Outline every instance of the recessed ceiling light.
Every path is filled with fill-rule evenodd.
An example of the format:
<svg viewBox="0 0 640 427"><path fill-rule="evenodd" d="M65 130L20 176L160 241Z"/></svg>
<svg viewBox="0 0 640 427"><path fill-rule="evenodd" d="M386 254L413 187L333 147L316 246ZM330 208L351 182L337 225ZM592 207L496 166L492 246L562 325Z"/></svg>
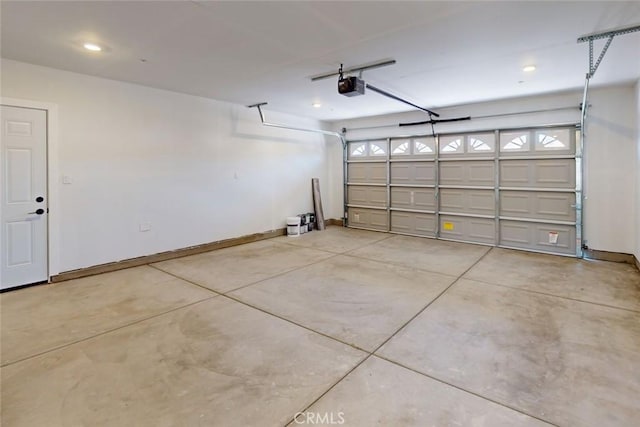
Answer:
<svg viewBox="0 0 640 427"><path fill-rule="evenodd" d="M312 106L315 108L319 108L323 105L319 102L314 102L313 104L312 102Z"/></svg>
<svg viewBox="0 0 640 427"><path fill-rule="evenodd" d="M536 66L534 65L528 65L524 67L523 66L523 71L526 72L531 72L536 70Z"/></svg>
<svg viewBox="0 0 640 427"><path fill-rule="evenodd" d="M84 43L83 46L85 49L96 52L102 51L102 49L100 46L93 43Z"/></svg>

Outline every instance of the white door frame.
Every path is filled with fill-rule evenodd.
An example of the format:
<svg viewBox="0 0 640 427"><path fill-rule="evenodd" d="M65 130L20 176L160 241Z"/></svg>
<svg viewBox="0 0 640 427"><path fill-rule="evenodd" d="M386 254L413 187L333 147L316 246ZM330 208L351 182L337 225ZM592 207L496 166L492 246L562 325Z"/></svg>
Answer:
<svg viewBox="0 0 640 427"><path fill-rule="evenodd" d="M47 192L49 213L48 214L48 245L47 249L48 253L48 282L50 282L52 276L60 273L58 248L60 247L59 243L60 235L59 217L60 209L58 187L59 178L58 161L58 108L57 104L28 100L4 97L0 97L0 104L9 106L45 110L47 113Z"/></svg>

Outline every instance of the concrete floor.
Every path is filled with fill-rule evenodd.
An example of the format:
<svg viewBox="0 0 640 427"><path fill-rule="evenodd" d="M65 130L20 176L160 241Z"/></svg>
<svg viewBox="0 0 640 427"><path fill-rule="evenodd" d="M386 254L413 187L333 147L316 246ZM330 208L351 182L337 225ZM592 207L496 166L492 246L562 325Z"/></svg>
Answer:
<svg viewBox="0 0 640 427"><path fill-rule="evenodd" d="M283 237L53 285L35 287L1 294L2 426L280 426L284 425L409 426L560 426L629 427L640 423L640 274L633 266L526 253L479 246L332 227L295 238Z"/></svg>

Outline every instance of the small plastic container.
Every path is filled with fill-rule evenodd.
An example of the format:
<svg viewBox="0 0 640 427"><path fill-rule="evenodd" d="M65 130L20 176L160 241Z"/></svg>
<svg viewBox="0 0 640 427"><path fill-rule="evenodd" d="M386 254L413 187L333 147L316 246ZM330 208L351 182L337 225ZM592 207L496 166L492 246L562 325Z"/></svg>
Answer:
<svg viewBox="0 0 640 427"><path fill-rule="evenodd" d="M287 236L292 237L296 237L300 236L300 222L301 218L297 216L293 217L287 217Z"/></svg>

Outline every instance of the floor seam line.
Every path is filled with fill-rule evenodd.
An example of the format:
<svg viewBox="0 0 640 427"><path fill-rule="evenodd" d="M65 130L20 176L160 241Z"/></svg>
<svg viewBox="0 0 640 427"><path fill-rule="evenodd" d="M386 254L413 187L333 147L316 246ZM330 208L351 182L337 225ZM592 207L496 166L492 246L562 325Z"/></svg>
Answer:
<svg viewBox="0 0 640 427"><path fill-rule="evenodd" d="M423 273L436 274L450 278L459 278L460 276L453 274L449 274L436 271L432 270L428 270L420 268L413 266L409 266L392 262L377 260L379 259L369 258L345 253L340 255L342 255L357 259L366 261L371 262L403 268ZM466 269L465 271L462 275L466 273Z"/></svg>
<svg viewBox="0 0 640 427"><path fill-rule="evenodd" d="M369 354L373 354L373 352L359 347L354 344L351 344L329 335L325 333L321 332L282 316L268 311L260 307L256 306L230 295L222 294L221 296L240 304L244 305L248 307L259 311L263 313L274 317L304 329L308 331L325 337L342 344L363 352Z"/></svg>
<svg viewBox="0 0 640 427"><path fill-rule="evenodd" d="M455 274L451 274L443 273L438 271L430 270L413 266L409 266L389 261L382 261L378 259L370 258L348 253L341 254L347 256L363 260L378 262L386 264L390 264L394 266L397 266L417 270L423 272L441 274L450 277L460 278L461 276ZM462 273L463 276L469 270L466 270ZM484 257L484 253L481 257L482 258ZM470 268L476 265L474 264Z"/></svg>
<svg viewBox="0 0 640 427"><path fill-rule="evenodd" d="M219 293L200 300L196 301L147 317L135 320L135 321L107 330L97 333L97 334L86 337L46 350L36 354L30 355L21 359L10 362L1 366L3 368L28 360L44 355L51 352L59 350L108 334L143 322L152 319L204 302L208 301L214 298L222 296Z"/></svg>
<svg viewBox="0 0 640 427"><path fill-rule="evenodd" d="M289 246L298 249L306 249L333 254L335 255L342 254L337 252L331 251L325 249L321 249L289 242L278 241L274 241L271 243L281 244ZM266 240L266 241L273 239L279 238L284 236L277 236ZM289 236L285 236L283 237L287 237Z"/></svg>
<svg viewBox="0 0 640 427"><path fill-rule="evenodd" d="M366 357L349 370L333 384L325 391L321 394L309 404L300 411L296 412L296 414L300 413L304 413L327 394L347 377L360 366L364 363L369 359L375 355L372 353L367 353ZM284 424L284 427L291 425L295 420L295 415L291 420Z"/></svg>
<svg viewBox="0 0 640 427"><path fill-rule="evenodd" d="M378 243L389 239L393 237L393 235L388 233L382 232L377 232L379 233L388 234L390 235L384 237L381 239L371 242L362 245L344 252L343 253L343 254L347 254L349 252L361 249ZM347 228L349 227L344 227Z"/></svg>
<svg viewBox="0 0 640 427"><path fill-rule="evenodd" d="M330 256L322 259L302 266L296 267L290 270L285 271L247 284L222 292L217 292L221 294L221 295L228 296L228 294L245 288L259 284L265 281L273 279L311 266L316 265L323 262L334 258L343 254L333 254Z"/></svg>
<svg viewBox="0 0 640 427"><path fill-rule="evenodd" d="M313 262L309 264L302 265L289 270L284 271L268 277L228 290L224 291L218 291L207 287L194 281L185 278L175 273L169 272L160 268L160 267L148 265L159 270L176 278L180 279L204 289L208 290L217 294L218 295L226 295L229 293L234 292L243 288L255 285L267 280L278 277L322 262L336 257L343 254L338 254L322 251L331 254L331 256Z"/></svg>
<svg viewBox="0 0 640 427"><path fill-rule="evenodd" d="M486 257L493 249L493 247L487 251L473 264L459 276L450 284L430 301L420 310L406 322L373 351L373 355L392 339L404 328L410 323L414 320L426 310L434 303L452 287L461 280L464 275L471 269Z"/></svg>
<svg viewBox="0 0 640 427"><path fill-rule="evenodd" d="M620 307L589 301L563 296L553 294L529 289L525 289L513 286L489 282L484 280L480 280L468 277L464 277L463 279L477 282L486 285L495 286L528 293L532 293L537 295L541 295L563 299L571 301L594 305L602 307L625 311L633 313L640 314L640 310L638 310Z"/></svg>
<svg viewBox="0 0 640 427"><path fill-rule="evenodd" d="M157 266L150 264L148 264L148 266L157 270L161 272L169 275L175 278L188 283L195 286L213 293L217 295L222 295L222 293L206 287L200 284L189 279L184 278L173 273L165 270Z"/></svg>
<svg viewBox="0 0 640 427"><path fill-rule="evenodd" d="M511 410L554 426L558 427L560 426L553 422L528 413L520 409L518 409L480 394L464 388L418 370L405 365L399 362L378 354L373 354L371 356L384 360L397 366L408 370L412 372L456 389L469 394Z"/></svg>
<svg viewBox="0 0 640 427"><path fill-rule="evenodd" d="M404 328L423 312L446 292L456 283L472 268L484 258L494 248L489 248L479 259L460 275L449 285L433 299L406 322L404 323L393 333L364 358L361 362L357 364L337 381L321 394L300 412L305 412L321 399L368 359L375 355L376 352L388 342ZM295 420L293 419L286 423L285 427L291 424Z"/></svg>

